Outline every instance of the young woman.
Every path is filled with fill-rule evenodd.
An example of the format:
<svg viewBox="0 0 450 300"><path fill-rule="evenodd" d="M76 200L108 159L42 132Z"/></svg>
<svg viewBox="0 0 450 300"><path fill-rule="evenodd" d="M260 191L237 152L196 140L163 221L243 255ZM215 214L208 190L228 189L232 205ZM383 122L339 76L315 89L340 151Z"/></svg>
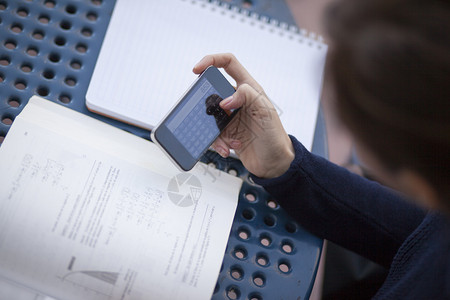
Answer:
<svg viewBox="0 0 450 300"><path fill-rule="evenodd" d="M399 192L350 173L346 170L308 152L296 139L285 132L275 110L266 96L263 89L231 54L206 55L194 68L194 73L200 73L209 65L223 68L237 81L237 92L219 104L225 109L242 108L236 119L214 143L214 148L225 158L233 148L247 169L252 173L256 182L264 186L296 220L313 233L343 246L389 268L389 274L374 298L381 299L450 299L450 105L450 3L443 0L341 0L328 9L326 18L331 47L328 62L328 69L337 96L336 111L354 136L360 158L373 174ZM245 131L237 130L244 122L257 137L250 143Z"/></svg>

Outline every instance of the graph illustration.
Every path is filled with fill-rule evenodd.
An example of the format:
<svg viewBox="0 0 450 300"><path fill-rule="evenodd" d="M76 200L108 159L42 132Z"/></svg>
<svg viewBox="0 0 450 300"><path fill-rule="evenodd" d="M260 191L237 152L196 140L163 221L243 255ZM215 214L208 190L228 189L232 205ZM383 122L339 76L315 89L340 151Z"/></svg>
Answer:
<svg viewBox="0 0 450 300"><path fill-rule="evenodd" d="M63 281L69 283L77 287L96 294L100 296L110 297L115 286L119 278L120 274L119 272L104 271L98 270L77 270L73 271L72 269L76 258L72 257L68 267L69 272L68 272L63 276L59 278Z"/></svg>

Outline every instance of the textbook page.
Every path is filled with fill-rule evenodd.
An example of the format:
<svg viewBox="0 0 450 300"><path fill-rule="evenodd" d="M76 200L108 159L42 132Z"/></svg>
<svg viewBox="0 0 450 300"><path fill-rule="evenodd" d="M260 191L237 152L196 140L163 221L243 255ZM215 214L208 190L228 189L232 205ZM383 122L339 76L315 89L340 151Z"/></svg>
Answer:
<svg viewBox="0 0 450 300"><path fill-rule="evenodd" d="M261 85L276 108L283 124L287 132L297 137L307 148L311 149L313 140L320 98L327 46L305 34L298 34L286 26L278 25L253 15L249 16L227 7L206 1L167 0L163 1L131 0L117 0L86 96L86 104L89 109L114 118L149 129L157 125L194 81L197 76L191 72L194 65L203 57L208 54L229 52L234 54L242 64ZM231 83L235 85L234 80L225 74Z"/></svg>
<svg viewBox="0 0 450 300"><path fill-rule="evenodd" d="M242 180L199 163L189 174L179 172L154 144L91 118L34 96L16 119L0 149L0 276L55 299L210 299L218 276L234 215Z"/></svg>
<svg viewBox="0 0 450 300"><path fill-rule="evenodd" d="M11 282L11 281L5 278L0 277L0 299L4 299L29 300L56 300L56 299L49 297L38 292L34 290L28 288L15 282Z"/></svg>

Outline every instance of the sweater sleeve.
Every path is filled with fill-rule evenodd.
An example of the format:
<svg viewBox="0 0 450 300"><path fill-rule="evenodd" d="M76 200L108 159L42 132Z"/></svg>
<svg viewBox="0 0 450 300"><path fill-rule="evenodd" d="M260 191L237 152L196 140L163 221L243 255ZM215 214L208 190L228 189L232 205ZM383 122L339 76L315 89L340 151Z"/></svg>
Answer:
<svg viewBox="0 0 450 300"><path fill-rule="evenodd" d="M406 238L421 222L426 214L424 210L407 201L399 194L377 183L351 173L345 169L310 153L295 138L291 136L295 151L295 158L287 172L279 177L271 179L264 179L252 176L255 182L263 186L280 204L294 218L305 228L316 235L334 242L388 268L398 249Z"/></svg>

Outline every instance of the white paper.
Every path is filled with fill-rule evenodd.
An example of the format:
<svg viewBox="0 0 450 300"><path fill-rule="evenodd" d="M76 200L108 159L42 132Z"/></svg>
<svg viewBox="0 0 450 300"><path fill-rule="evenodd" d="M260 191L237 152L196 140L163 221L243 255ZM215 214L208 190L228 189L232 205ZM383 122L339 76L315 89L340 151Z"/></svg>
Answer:
<svg viewBox="0 0 450 300"><path fill-rule="evenodd" d="M55 299L43 294L39 292L26 287L15 282L13 282L5 278L0 277L0 300L7 300L11 299L18 300L55 300Z"/></svg>
<svg viewBox="0 0 450 300"><path fill-rule="evenodd" d="M293 32L261 21L206 1L167 0L163 1L129 0L117 0L115 7L90 84L86 98L86 103L90 109L150 129L160 121L196 78L191 71L194 65L206 54L229 52L233 53L261 85L278 110L280 117L287 132L296 136L306 147L311 148L313 139L319 103L327 46L319 42Z"/></svg>
<svg viewBox="0 0 450 300"><path fill-rule="evenodd" d="M190 173L180 173L154 144L53 103L34 97L15 121L0 150L0 276L58 299L210 299L223 258L242 182L237 178L200 164Z"/></svg>

